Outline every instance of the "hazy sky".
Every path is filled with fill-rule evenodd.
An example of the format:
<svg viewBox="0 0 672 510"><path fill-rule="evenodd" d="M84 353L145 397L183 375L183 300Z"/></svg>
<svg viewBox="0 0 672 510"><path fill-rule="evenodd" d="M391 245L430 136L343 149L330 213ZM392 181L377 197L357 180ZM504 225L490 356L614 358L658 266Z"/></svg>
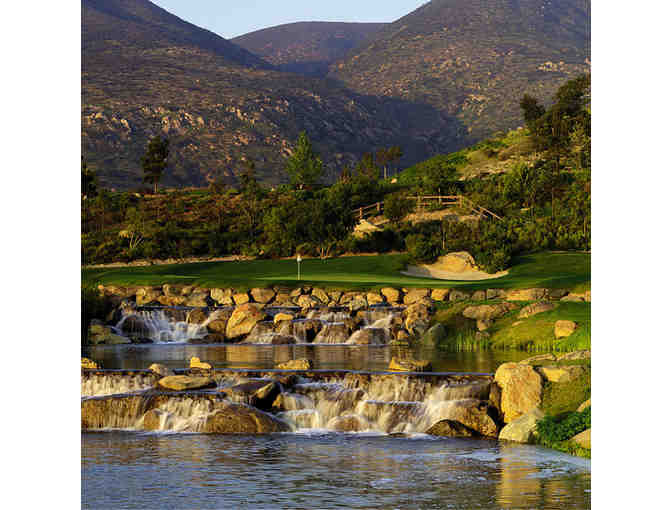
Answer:
<svg viewBox="0 0 672 510"><path fill-rule="evenodd" d="M211 31L225 38L232 38L249 32L282 24L300 21L339 21L362 22L391 22L407 14L427 2L427 0L244 0L151 0L156 4L184 20Z"/></svg>

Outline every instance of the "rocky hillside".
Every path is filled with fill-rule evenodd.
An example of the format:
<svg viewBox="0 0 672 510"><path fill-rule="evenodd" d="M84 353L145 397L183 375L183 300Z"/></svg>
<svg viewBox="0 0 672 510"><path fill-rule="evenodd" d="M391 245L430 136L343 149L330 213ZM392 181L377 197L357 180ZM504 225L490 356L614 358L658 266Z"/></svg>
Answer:
<svg viewBox="0 0 672 510"><path fill-rule="evenodd" d="M169 168L161 184L170 186L193 185L201 186L220 176L231 183L242 157L256 161L258 177L271 184L285 180L284 162L301 130L305 130L322 156L332 177L346 164L352 163L365 152L384 146L401 145L405 154L404 165L419 161L434 153L453 151L463 129L455 119L431 107L393 98L375 98L356 93L335 82L280 72L245 50L211 33L183 21L145 0L82 0L82 153L89 167L95 170L104 186L120 188L136 187L141 184L140 158L150 137L156 134L167 136L172 144Z"/></svg>
<svg viewBox="0 0 672 510"><path fill-rule="evenodd" d="M516 127L523 124L518 103L524 93L529 93L545 101L549 101L559 84L581 73L589 71L590 53L590 0L433 0L401 19L384 27L369 41L355 50L343 61L333 65L329 76L341 80L352 89L365 94L391 97L430 105L461 120L466 127L470 141L477 141L497 131Z"/></svg>
<svg viewBox="0 0 672 510"><path fill-rule="evenodd" d="M313 76L324 76L328 73L330 64L345 57L349 51L362 43L386 25L385 23L350 23L328 22L297 22L256 31L231 39L234 43L262 58L280 69Z"/></svg>

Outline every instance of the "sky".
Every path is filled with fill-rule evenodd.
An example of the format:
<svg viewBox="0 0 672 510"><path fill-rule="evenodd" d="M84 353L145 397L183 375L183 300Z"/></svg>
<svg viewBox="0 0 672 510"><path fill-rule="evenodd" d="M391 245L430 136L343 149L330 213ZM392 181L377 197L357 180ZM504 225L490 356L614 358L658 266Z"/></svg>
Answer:
<svg viewBox="0 0 672 510"><path fill-rule="evenodd" d="M152 0L152 2L184 20L211 31L227 39L265 28L300 21L338 21L361 22L392 22L409 13L427 2L427 0L272 0Z"/></svg>

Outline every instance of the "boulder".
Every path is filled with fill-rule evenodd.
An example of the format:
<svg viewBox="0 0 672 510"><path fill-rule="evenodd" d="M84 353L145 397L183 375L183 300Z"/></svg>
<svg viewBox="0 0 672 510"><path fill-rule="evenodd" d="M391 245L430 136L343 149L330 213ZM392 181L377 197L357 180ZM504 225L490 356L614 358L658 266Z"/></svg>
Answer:
<svg viewBox="0 0 672 510"><path fill-rule="evenodd" d="M313 343L318 344L341 344L347 342L350 335L347 326L343 323L331 323L325 325L316 336Z"/></svg>
<svg viewBox="0 0 672 510"><path fill-rule="evenodd" d="M521 309L518 315L519 318L526 318L555 309L559 305L552 303L543 301L530 304Z"/></svg>
<svg viewBox="0 0 672 510"><path fill-rule="evenodd" d="M403 302L407 305L411 305L419 302L424 298L428 298L430 295L430 289L409 289L408 293L404 297Z"/></svg>
<svg viewBox="0 0 672 510"><path fill-rule="evenodd" d="M206 325L208 332L222 334L226 335L226 329L228 321L231 316L231 312L224 310L217 310L210 315L210 320Z"/></svg>
<svg viewBox="0 0 672 510"><path fill-rule="evenodd" d="M578 350L580 351L575 351L558 356L557 359L559 361L565 361L582 360L591 358L591 350Z"/></svg>
<svg viewBox="0 0 672 510"><path fill-rule="evenodd" d="M502 289L487 289L486 292L486 300L489 300L501 298L505 296L506 292Z"/></svg>
<svg viewBox="0 0 672 510"><path fill-rule="evenodd" d="M299 359L291 360L286 362L282 363L276 365L275 369L288 370L311 370L313 366L311 360L304 358Z"/></svg>
<svg viewBox="0 0 672 510"><path fill-rule="evenodd" d="M151 303L157 301L158 297L162 294L161 290L150 287L141 287L136 290L136 303L141 306L143 306Z"/></svg>
<svg viewBox="0 0 672 510"><path fill-rule="evenodd" d="M356 345L385 345L387 342L387 335L384 329L380 328L366 327L368 328L363 328L355 332L350 338L348 343Z"/></svg>
<svg viewBox="0 0 672 510"><path fill-rule="evenodd" d="M256 303L267 304L271 302L275 297L275 292L273 289L265 288L253 288L250 292L252 298Z"/></svg>
<svg viewBox="0 0 672 510"><path fill-rule="evenodd" d="M571 438L571 440L583 448L587 449L591 449L591 430L590 428L578 434Z"/></svg>
<svg viewBox="0 0 672 510"><path fill-rule="evenodd" d="M495 422L489 414L497 412L485 401L471 398L457 400L451 401L451 406L442 412L445 419L456 421L483 436L490 437L497 437L498 430Z"/></svg>
<svg viewBox="0 0 672 510"><path fill-rule="evenodd" d="M548 290L543 288L532 288L530 289L516 289L510 290L506 292L506 299L510 301L536 301L544 299L548 297Z"/></svg>
<svg viewBox="0 0 672 510"><path fill-rule="evenodd" d="M101 367L96 362L88 358L82 357L81 360L81 368L84 369L98 369Z"/></svg>
<svg viewBox="0 0 672 510"><path fill-rule="evenodd" d="M290 292L290 297L297 297L303 294L303 288L299 287L299 288L292 289Z"/></svg>
<svg viewBox="0 0 672 510"><path fill-rule="evenodd" d="M450 294L449 302L462 301L468 300L470 299L470 295L466 292L465 292L458 290L452 290Z"/></svg>
<svg viewBox="0 0 672 510"><path fill-rule="evenodd" d="M287 334L295 336L300 343L309 343L313 341L323 326L323 324L320 320L314 319L309 319L305 320L301 320L290 323L292 329L282 334Z"/></svg>
<svg viewBox="0 0 672 510"><path fill-rule="evenodd" d="M385 302L385 301L384 297L380 294L375 292L370 292L366 294L366 299L369 305L380 304Z"/></svg>
<svg viewBox="0 0 672 510"><path fill-rule="evenodd" d="M217 386L217 383L210 377L179 375L172 376L166 376L159 380L157 384L162 389L176 391L182 391L195 390L207 388L213 388Z"/></svg>
<svg viewBox="0 0 672 510"><path fill-rule="evenodd" d="M208 317L205 311L200 309L194 309L187 312L186 322L189 324L201 324L206 321Z"/></svg>
<svg viewBox="0 0 672 510"><path fill-rule="evenodd" d="M349 415L338 416L331 419L327 424L327 429L345 432L358 432L366 430L371 427L366 419L358 415L352 414L347 414Z"/></svg>
<svg viewBox="0 0 672 510"><path fill-rule="evenodd" d="M233 294L231 289L227 289L213 288L210 292L211 298L220 305L229 306L234 304L233 299Z"/></svg>
<svg viewBox="0 0 672 510"><path fill-rule="evenodd" d="M451 289L433 289L431 293L431 299L435 301L441 302L449 300Z"/></svg>
<svg viewBox="0 0 672 510"><path fill-rule="evenodd" d="M193 292L195 288L193 285L186 285L181 288L181 295L186 297L193 293Z"/></svg>
<svg viewBox="0 0 672 510"><path fill-rule="evenodd" d="M487 296L486 291L482 290L477 290L472 294L471 299L471 300L476 301L483 301L487 299Z"/></svg>
<svg viewBox="0 0 672 510"><path fill-rule="evenodd" d="M567 337L571 335L576 329L577 325L574 321L568 320L559 320L555 322L554 330L555 338L558 339Z"/></svg>
<svg viewBox="0 0 672 510"><path fill-rule="evenodd" d="M181 306L185 304L188 299L184 296L170 296L162 295L157 298L157 300L160 304L164 306L169 306L173 307L177 306Z"/></svg>
<svg viewBox="0 0 672 510"><path fill-rule="evenodd" d="M208 298L210 297L209 292L193 292L188 298L185 303L185 306L192 307L208 307Z"/></svg>
<svg viewBox="0 0 672 510"><path fill-rule="evenodd" d="M190 360L190 368L194 369L198 369L211 370L212 366L209 364L205 362L201 362L200 358L196 357L192 357Z"/></svg>
<svg viewBox="0 0 672 510"><path fill-rule="evenodd" d="M537 368L537 371L541 374L544 379L554 383L563 383L570 382L579 378L587 371L587 368L583 366L569 365L571 366L542 366Z"/></svg>
<svg viewBox="0 0 672 510"><path fill-rule="evenodd" d="M163 294L166 296L170 297L181 296L182 287L178 285L170 284L164 284L162 287Z"/></svg>
<svg viewBox="0 0 672 510"><path fill-rule="evenodd" d="M426 346L431 346L435 347L440 345L448 336L448 331L446 327L441 323L437 323L425 332L420 339L420 343Z"/></svg>
<svg viewBox="0 0 672 510"><path fill-rule="evenodd" d="M476 325L478 330L482 332L482 331L486 331L488 329L493 325L493 321L489 319L485 319L483 320L477 320Z"/></svg>
<svg viewBox="0 0 672 510"><path fill-rule="evenodd" d="M286 345L297 344L296 340L294 336L278 334L279 333L275 333L271 335L271 339L270 343L273 345Z"/></svg>
<svg viewBox="0 0 672 510"><path fill-rule="evenodd" d="M463 310L462 315L467 318L479 320L494 320L517 308L513 303L498 303L500 304L486 305L478 305L468 306Z"/></svg>
<svg viewBox="0 0 672 510"><path fill-rule="evenodd" d="M348 303L347 308L352 312L356 312L368 308L368 303L366 297L363 295L357 295L351 299Z"/></svg>
<svg viewBox="0 0 672 510"><path fill-rule="evenodd" d="M569 294L569 290L565 289L549 289L548 296L549 299L553 299L557 300Z"/></svg>
<svg viewBox="0 0 672 510"><path fill-rule="evenodd" d="M397 289L389 287L381 288L381 293L385 298L388 303L395 304L402 302L402 296L401 292Z"/></svg>
<svg viewBox="0 0 672 510"><path fill-rule="evenodd" d="M457 421L445 419L447 420L442 420L436 423L424 433L432 435L446 437L482 437L479 433Z"/></svg>
<svg viewBox="0 0 672 510"><path fill-rule="evenodd" d="M329 293L328 291L329 300L335 302L335 303L339 303L344 292L340 291L330 291Z"/></svg>
<svg viewBox="0 0 672 510"><path fill-rule="evenodd" d="M312 291L311 295L318 300L323 304L328 304L330 300L330 299L329 295L322 289L318 288L314 288Z"/></svg>
<svg viewBox="0 0 672 510"><path fill-rule="evenodd" d="M416 322L420 320L427 321L430 319L430 308L422 303L417 303L407 307L404 311L402 316L404 319L404 324L406 329L410 331L412 325Z"/></svg>
<svg viewBox="0 0 672 510"><path fill-rule="evenodd" d="M118 345L132 343L130 339L113 333L111 328L107 326L103 326L102 324L90 324L88 332L88 336L89 342L95 345L99 344Z"/></svg>
<svg viewBox="0 0 672 510"><path fill-rule="evenodd" d="M293 314L291 314L282 312L276 314L273 319L274 324L276 324L283 321L291 321L295 318Z"/></svg>
<svg viewBox="0 0 672 510"><path fill-rule="evenodd" d="M237 293L232 296L233 300L236 305L242 305L250 302L250 298L246 291L242 293Z"/></svg>
<svg viewBox="0 0 672 510"><path fill-rule="evenodd" d="M579 412L579 413L590 407L591 407L591 399L588 399L588 400L584 402L578 407L577 412Z"/></svg>
<svg viewBox="0 0 672 510"><path fill-rule="evenodd" d="M532 442L536 431L537 423L546 415L538 408L534 408L525 414L507 424L500 432L499 437L500 440L507 440L522 443L528 443Z"/></svg>
<svg viewBox="0 0 672 510"><path fill-rule="evenodd" d="M561 302L584 302L584 298L583 295L579 295L571 293L561 298L560 299Z"/></svg>
<svg viewBox="0 0 672 510"><path fill-rule="evenodd" d="M509 423L541 404L543 385L542 377L534 369L530 364L504 363L497 370L495 374L495 381L502 390L501 399L501 409L505 423Z"/></svg>
<svg viewBox="0 0 672 510"><path fill-rule="evenodd" d="M228 339L234 339L239 338L250 333L256 324L265 319L265 314L261 309L261 305L257 304L247 303L236 307L232 315L227 324L226 332Z"/></svg>
<svg viewBox="0 0 672 510"><path fill-rule="evenodd" d="M154 363L147 368L154 373L159 375L162 377L166 377L175 375L173 371L164 365L158 363Z"/></svg>
<svg viewBox="0 0 672 510"><path fill-rule="evenodd" d="M322 305L322 303L319 299L312 295L299 295L295 300L296 304L302 308L302 309L306 309L318 307Z"/></svg>
<svg viewBox="0 0 672 510"><path fill-rule="evenodd" d="M248 404L263 410L270 410L275 400L281 391L280 385L275 381L267 379L257 380L239 384L235 386L221 390L224 393L234 402Z"/></svg>
<svg viewBox="0 0 672 510"><path fill-rule="evenodd" d="M287 432L291 429L287 423L269 414L244 404L227 403L223 405L224 406L208 416L201 430L205 433L238 434L263 434L281 432Z"/></svg>
<svg viewBox="0 0 672 510"><path fill-rule="evenodd" d="M390 371L415 372L432 371L432 367L430 361L426 360L404 359L392 357L388 368Z"/></svg>

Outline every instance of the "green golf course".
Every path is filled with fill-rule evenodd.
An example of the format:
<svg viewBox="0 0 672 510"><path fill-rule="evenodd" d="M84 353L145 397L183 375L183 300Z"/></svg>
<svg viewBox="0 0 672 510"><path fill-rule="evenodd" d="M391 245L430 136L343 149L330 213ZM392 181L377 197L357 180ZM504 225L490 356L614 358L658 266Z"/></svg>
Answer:
<svg viewBox="0 0 672 510"><path fill-rule="evenodd" d="M507 275L497 279L463 282L411 277L399 273L405 269L407 258L403 255L384 255L343 257L324 260L316 259L304 259L301 263L301 280L297 276L297 262L293 260L264 260L198 263L111 268L82 268L82 285L89 286L101 284L130 286L172 284L187 284L210 288L232 287L237 288L267 287L275 285L295 286L310 285L343 290L377 288L388 286L401 287L463 288L473 290L492 288L564 288L579 291L590 289L590 254L544 252L516 257Z"/></svg>

